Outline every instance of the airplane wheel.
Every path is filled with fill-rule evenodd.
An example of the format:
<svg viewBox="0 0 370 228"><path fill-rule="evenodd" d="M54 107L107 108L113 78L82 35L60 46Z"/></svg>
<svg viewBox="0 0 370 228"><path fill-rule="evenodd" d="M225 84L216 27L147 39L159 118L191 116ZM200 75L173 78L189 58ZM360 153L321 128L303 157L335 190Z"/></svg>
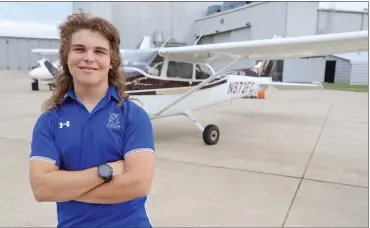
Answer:
<svg viewBox="0 0 370 228"><path fill-rule="evenodd" d="M39 87L38 80L34 80L31 85L32 92L33 91L38 91L39 89Z"/></svg>
<svg viewBox="0 0 370 228"><path fill-rule="evenodd" d="M220 132L217 126L212 124L207 126L206 126L203 132L203 138L204 142L208 145L212 145L217 144L218 140L219 142Z"/></svg>

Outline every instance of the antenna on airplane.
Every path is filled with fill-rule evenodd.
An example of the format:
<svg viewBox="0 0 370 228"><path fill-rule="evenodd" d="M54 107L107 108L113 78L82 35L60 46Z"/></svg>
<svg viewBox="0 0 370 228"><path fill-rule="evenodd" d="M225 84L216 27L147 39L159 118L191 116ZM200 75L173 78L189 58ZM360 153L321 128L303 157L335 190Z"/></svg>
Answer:
<svg viewBox="0 0 370 228"><path fill-rule="evenodd" d="M198 38L193 45L193 46L197 45L198 41L202 38L202 33Z"/></svg>
<svg viewBox="0 0 370 228"><path fill-rule="evenodd" d="M170 37L168 37L164 43L163 43L159 49L163 48L167 42L172 38Z"/></svg>

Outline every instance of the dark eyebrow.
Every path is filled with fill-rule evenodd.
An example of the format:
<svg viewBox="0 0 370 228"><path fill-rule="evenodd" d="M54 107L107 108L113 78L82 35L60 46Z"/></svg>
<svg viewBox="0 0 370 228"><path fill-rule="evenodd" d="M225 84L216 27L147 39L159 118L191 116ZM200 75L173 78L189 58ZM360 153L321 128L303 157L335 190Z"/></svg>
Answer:
<svg viewBox="0 0 370 228"><path fill-rule="evenodd" d="M108 52L108 49L101 47L96 47L97 50L99 50L103 51Z"/></svg>
<svg viewBox="0 0 370 228"><path fill-rule="evenodd" d="M80 44L73 44L72 47L84 47L84 45Z"/></svg>
<svg viewBox="0 0 370 228"><path fill-rule="evenodd" d="M108 49L107 49L103 47L96 47L95 49L103 51L108 52ZM72 47L86 47L84 45L80 44L73 44Z"/></svg>

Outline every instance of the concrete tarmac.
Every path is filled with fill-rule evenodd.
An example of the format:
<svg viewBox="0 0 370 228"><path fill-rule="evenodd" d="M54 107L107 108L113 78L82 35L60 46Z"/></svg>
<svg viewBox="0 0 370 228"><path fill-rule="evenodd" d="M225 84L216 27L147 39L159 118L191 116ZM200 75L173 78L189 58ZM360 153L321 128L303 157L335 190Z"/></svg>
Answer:
<svg viewBox="0 0 370 228"><path fill-rule="evenodd" d="M304 91L279 90L272 88L267 91L266 100L252 100L242 99L201 110L193 113L196 119L204 125L215 124L221 129L221 139L216 146L208 146L203 143L201 132L184 117L173 117L153 121L157 151L156 170L151 192L148 198L147 209L154 227L191 227L195 226L220 227L296 227L300 226L313 227L368 227L368 93L362 93L322 90ZM56 226L57 222L55 203L39 203L34 200L28 178L28 163L33 127L37 118L41 112L40 107L42 103L51 93L46 86L40 86L41 90L37 92L31 91L31 86L26 71L0 71L0 108L0 176L2 181L0 191L0 226L20 227L25 226Z"/></svg>

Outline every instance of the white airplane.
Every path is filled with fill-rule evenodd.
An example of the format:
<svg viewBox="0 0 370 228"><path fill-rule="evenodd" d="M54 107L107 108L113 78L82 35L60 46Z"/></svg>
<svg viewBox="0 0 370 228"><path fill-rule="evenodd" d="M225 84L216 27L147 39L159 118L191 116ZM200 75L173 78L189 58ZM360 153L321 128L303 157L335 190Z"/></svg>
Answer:
<svg viewBox="0 0 370 228"><path fill-rule="evenodd" d="M368 50L368 31L284 38L222 43L201 45L134 50L124 50L123 55L124 62L123 66L127 79L127 93L144 108L152 120L171 116L184 115L203 132L203 140L208 145L216 145L220 137L220 132L217 126L212 124L204 127L192 117L191 111L200 109L248 96L264 91L270 86L304 88L320 88L320 84L289 83L277 82L272 81L268 74L269 69L274 59L295 59L299 58L325 56L333 54ZM227 71L233 64L244 59L265 59L246 71L248 76L237 75L234 71ZM216 72L209 64L216 60L225 60L230 62L225 67Z"/></svg>

